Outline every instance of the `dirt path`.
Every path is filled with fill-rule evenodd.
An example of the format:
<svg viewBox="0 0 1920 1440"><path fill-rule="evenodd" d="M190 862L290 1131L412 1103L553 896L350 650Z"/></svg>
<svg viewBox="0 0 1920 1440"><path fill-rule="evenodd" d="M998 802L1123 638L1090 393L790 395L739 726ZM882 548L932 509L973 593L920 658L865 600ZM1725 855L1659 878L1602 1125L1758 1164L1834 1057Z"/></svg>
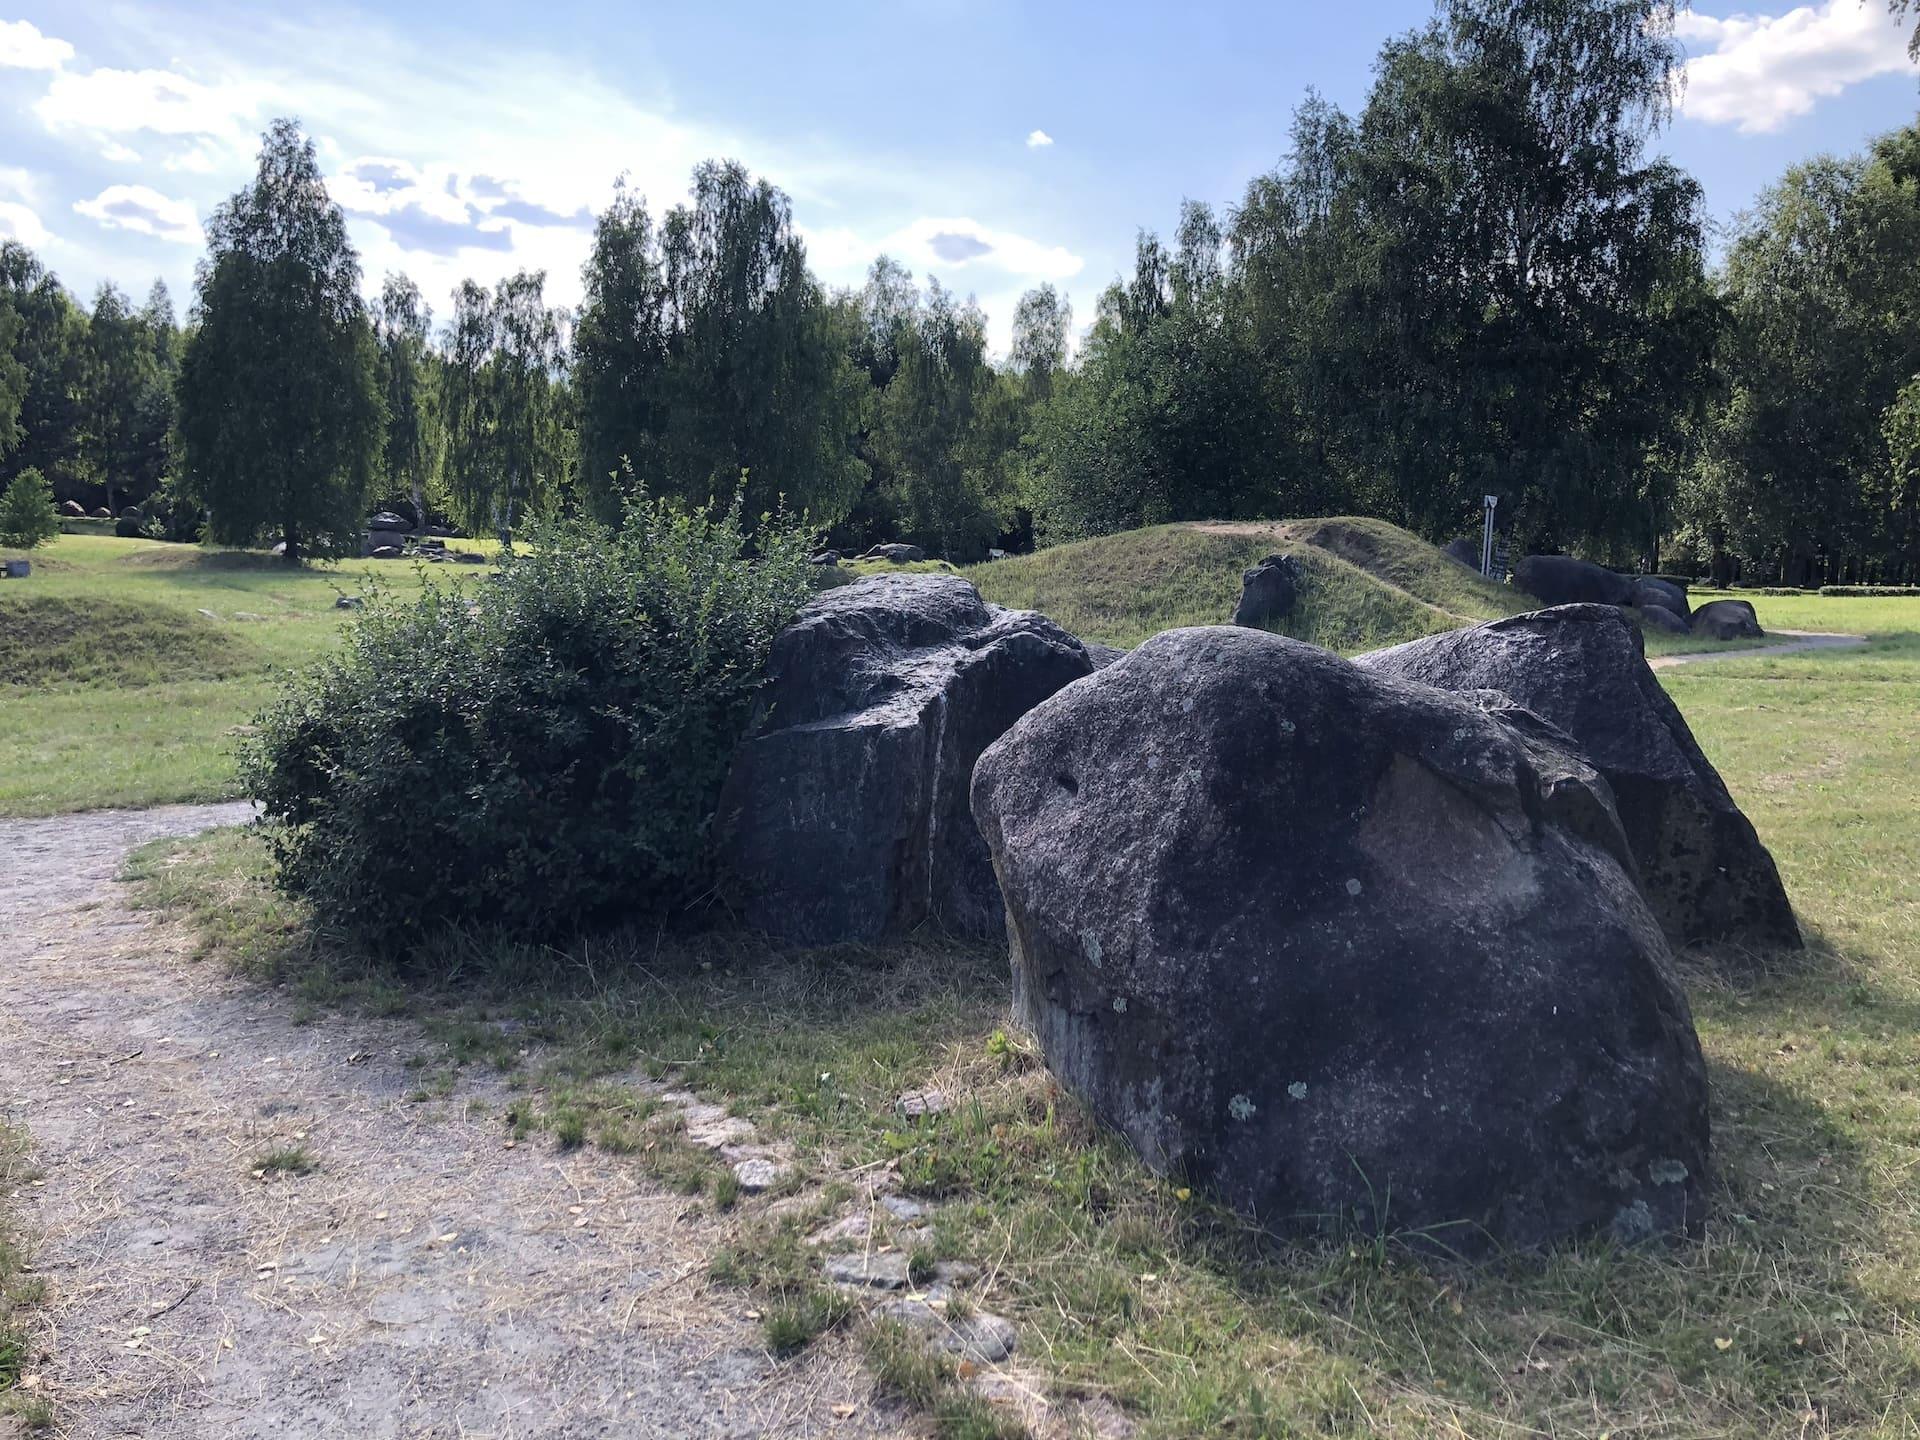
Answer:
<svg viewBox="0 0 1920 1440"><path fill-rule="evenodd" d="M421 1043L410 1024L334 1017L297 1025L291 1000L190 961L175 929L130 910L114 877L135 844L245 818L244 806L99 813L0 825L0 1114L29 1130L42 1176L21 1204L52 1298L38 1314L44 1355L28 1367L56 1409L59 1433L80 1437L559 1436L869 1436L905 1433L872 1405L870 1382L842 1348L777 1367L762 1350L743 1298L702 1284L719 1222L593 1151L564 1155L531 1142L509 1150L492 1096L467 1084L449 1101L407 1104L414 1080L402 1063ZM300 1145L320 1166L305 1178L254 1176L266 1151Z"/></svg>
<svg viewBox="0 0 1920 1440"><path fill-rule="evenodd" d="M1794 637L1783 643L1734 649L1693 652L1652 657L1648 661L1650 668L1657 669L1708 661L1775 656L1805 651L1856 648L1867 643L1867 636L1849 634L1775 629L1769 635Z"/></svg>

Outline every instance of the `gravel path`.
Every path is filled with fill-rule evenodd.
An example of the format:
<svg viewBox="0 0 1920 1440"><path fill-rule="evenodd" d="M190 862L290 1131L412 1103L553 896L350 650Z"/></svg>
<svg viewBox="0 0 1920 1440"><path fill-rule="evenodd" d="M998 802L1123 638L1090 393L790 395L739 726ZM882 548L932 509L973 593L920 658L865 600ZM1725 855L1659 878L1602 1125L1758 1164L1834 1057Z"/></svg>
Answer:
<svg viewBox="0 0 1920 1440"><path fill-rule="evenodd" d="M41 1352L28 1364L34 1387L54 1403L58 1433L79 1437L724 1436L871 1436L907 1433L873 1405L870 1382L844 1345L777 1367L763 1352L741 1296L703 1285L707 1258L723 1233L702 1205L660 1192L607 1156L528 1143L507 1150L492 1081L465 1084L451 1100L412 1105L406 1059L422 1042L409 1022L336 1017L296 1024L292 1000L192 961L177 929L131 910L114 877L136 844L247 818L246 806L199 806L0 823L0 1115L29 1130L41 1177L19 1202L51 1301L36 1314ZM255 1175L264 1152L304 1145L320 1166L304 1179Z"/></svg>
<svg viewBox="0 0 1920 1440"><path fill-rule="evenodd" d="M1777 629L1768 633L1774 636L1790 636L1794 638L1784 643L1735 649L1693 652L1652 657L1648 663L1654 669L1710 661L1775 656L1804 651L1856 648L1867 644L1867 637L1859 635Z"/></svg>

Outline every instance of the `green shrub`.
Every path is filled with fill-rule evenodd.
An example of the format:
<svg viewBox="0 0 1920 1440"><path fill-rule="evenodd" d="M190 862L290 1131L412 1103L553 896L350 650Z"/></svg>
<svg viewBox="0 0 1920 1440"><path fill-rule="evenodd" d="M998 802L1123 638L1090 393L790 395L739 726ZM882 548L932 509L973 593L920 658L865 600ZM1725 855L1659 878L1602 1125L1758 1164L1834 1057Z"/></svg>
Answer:
<svg viewBox="0 0 1920 1440"><path fill-rule="evenodd" d="M60 527L51 485L37 468L28 467L17 474L0 497L0 545L30 550L58 534Z"/></svg>
<svg viewBox="0 0 1920 1440"><path fill-rule="evenodd" d="M780 521L748 534L734 506L687 511L641 499L617 533L580 519L544 528L489 581L430 585L408 604L377 593L351 629L342 653L300 680L262 718L242 771L270 820L280 885L313 901L321 920L388 949L407 949L446 924L544 940L622 915L664 912L691 899L708 876L710 824L732 750L747 722L771 641L809 595L806 533Z"/></svg>
<svg viewBox="0 0 1920 1440"><path fill-rule="evenodd" d="M1910 585L1828 585L1820 588L1818 593L1823 596L1856 597L1903 597L1920 596L1920 586Z"/></svg>

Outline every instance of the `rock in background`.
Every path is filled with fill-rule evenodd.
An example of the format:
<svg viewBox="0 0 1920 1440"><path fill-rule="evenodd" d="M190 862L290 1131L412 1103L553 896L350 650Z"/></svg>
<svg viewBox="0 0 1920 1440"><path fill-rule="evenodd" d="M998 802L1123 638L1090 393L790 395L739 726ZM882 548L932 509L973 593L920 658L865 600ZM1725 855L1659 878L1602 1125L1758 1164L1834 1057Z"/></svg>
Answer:
<svg viewBox="0 0 1920 1440"><path fill-rule="evenodd" d="M1643 637L1620 610L1596 604L1543 610L1426 638L1358 658L1357 665L1453 691L1495 690L1563 730L1608 780L1649 904L1675 942L1723 941L1800 948L1801 937L1774 861L1701 750L1684 719L1644 660Z"/></svg>
<svg viewBox="0 0 1920 1440"><path fill-rule="evenodd" d="M1243 571L1241 594L1231 621L1235 625L1256 628L1267 628L1291 614L1297 598L1300 576L1298 563L1290 556L1277 553L1268 555L1255 565Z"/></svg>
<svg viewBox="0 0 1920 1440"><path fill-rule="evenodd" d="M1470 1253L1493 1242L1529 1246L1596 1229L1630 1240L1700 1225L1708 1160L1707 1084L1689 1010L1659 929L1645 905L1605 784L1548 725L1496 696L1471 700L1361 669L1325 651L1258 631L1217 627L1170 631L1037 707L980 758L973 801L1007 900L1018 1015L1037 1033L1051 1068L1158 1171L1209 1184L1240 1210L1274 1226L1347 1218Z"/></svg>
<svg viewBox="0 0 1920 1440"><path fill-rule="evenodd" d="M869 940L932 921L958 933L987 937L1001 932L1003 912L986 847L969 813L969 779L979 753L1033 706L1094 668L1082 644L1043 616L990 606L958 576L881 575L823 593L774 642L758 724L737 755L719 807L719 838L727 898L750 925L803 944Z"/></svg>

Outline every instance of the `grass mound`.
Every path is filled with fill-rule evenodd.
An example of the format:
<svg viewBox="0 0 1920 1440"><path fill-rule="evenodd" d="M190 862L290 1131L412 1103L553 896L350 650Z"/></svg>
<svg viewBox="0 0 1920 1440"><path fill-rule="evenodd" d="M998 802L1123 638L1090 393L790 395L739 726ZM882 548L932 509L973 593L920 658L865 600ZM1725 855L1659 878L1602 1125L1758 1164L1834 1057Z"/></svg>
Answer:
<svg viewBox="0 0 1920 1440"><path fill-rule="evenodd" d="M1128 648L1167 628L1228 622L1238 597L1242 570L1274 551L1292 554L1302 567L1300 600L1280 633L1352 654L1526 609L1510 591L1460 568L1417 537L1382 521L1329 519L1289 522L1203 522L1168 525L1101 537L969 568L965 573L990 601L1043 612L1084 639Z"/></svg>
<svg viewBox="0 0 1920 1440"><path fill-rule="evenodd" d="M135 687L185 680L216 680L259 669L263 662L251 643L197 614L170 607L101 598L35 595L0 604L0 684L32 688L72 684Z"/></svg>

